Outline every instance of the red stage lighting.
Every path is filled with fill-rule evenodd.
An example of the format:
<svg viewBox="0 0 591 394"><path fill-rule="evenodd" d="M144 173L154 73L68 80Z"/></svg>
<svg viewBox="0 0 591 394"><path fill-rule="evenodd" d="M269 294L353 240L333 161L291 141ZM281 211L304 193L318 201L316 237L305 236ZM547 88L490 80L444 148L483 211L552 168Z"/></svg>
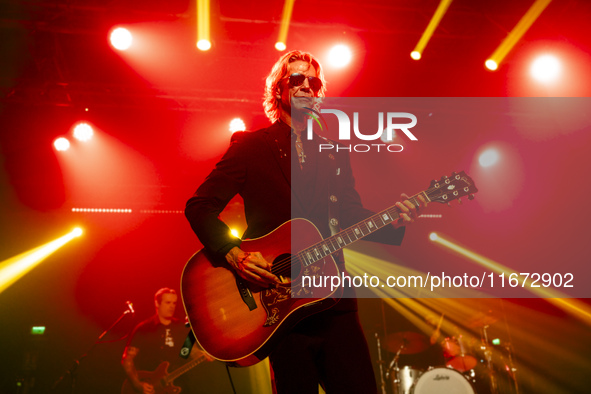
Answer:
<svg viewBox="0 0 591 394"><path fill-rule="evenodd" d="M561 65L559 61L555 56L549 55L544 55L539 57L532 63L531 70L531 74L534 78L540 82L545 83L551 82L557 79L560 74L561 70Z"/></svg>
<svg viewBox="0 0 591 394"><path fill-rule="evenodd" d="M54 142L54 146L57 151L65 151L69 149L70 145L70 144L69 140L63 137L59 137L61 138L57 138Z"/></svg>
<svg viewBox="0 0 591 394"><path fill-rule="evenodd" d="M334 67L340 68L348 65L352 58L352 53L348 46L341 44L335 46L330 50L329 55L329 63Z"/></svg>
<svg viewBox="0 0 591 394"><path fill-rule="evenodd" d="M133 39L131 34L128 29L122 28L116 28L111 32L110 39L111 45L115 48L119 50L125 50L129 49L132 44Z"/></svg>
<svg viewBox="0 0 591 394"><path fill-rule="evenodd" d="M237 131L245 131L246 128L245 124L243 120L239 118L236 118L231 121L229 126L229 130L233 133Z"/></svg>
<svg viewBox="0 0 591 394"><path fill-rule="evenodd" d="M201 39L203 40L199 40L196 45L198 49L202 51L206 51L210 49L211 47L212 46L210 41L205 39Z"/></svg>
<svg viewBox="0 0 591 394"><path fill-rule="evenodd" d="M480 154L479 159L479 164L483 167L488 167L492 166L497 163L500 157L499 152L495 149L488 149L486 150Z"/></svg>
<svg viewBox="0 0 591 394"><path fill-rule="evenodd" d="M74 128L74 132L73 134L76 139L83 142L88 141L92 138L93 134L93 129L89 124L85 123L78 123Z"/></svg>
<svg viewBox="0 0 591 394"><path fill-rule="evenodd" d="M497 62L491 59L487 59L485 63L486 68L492 71L494 71L498 69L498 65Z"/></svg>

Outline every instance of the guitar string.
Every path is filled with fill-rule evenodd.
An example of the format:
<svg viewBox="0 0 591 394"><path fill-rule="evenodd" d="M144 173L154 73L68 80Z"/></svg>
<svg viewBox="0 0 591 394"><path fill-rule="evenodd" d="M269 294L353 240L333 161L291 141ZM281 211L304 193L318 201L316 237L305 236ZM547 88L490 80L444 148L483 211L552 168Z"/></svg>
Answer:
<svg viewBox="0 0 591 394"><path fill-rule="evenodd" d="M349 245L375 231L382 228L391 223L399 219L401 211L395 206L391 206L383 211L372 216L346 229L311 246L288 258L279 260L275 264L272 269L272 271L280 271L292 265L292 262L301 263L301 255L302 255L320 247L321 246L325 246L330 252L330 248L326 244L330 242L332 244L333 239L339 234L348 237L350 241ZM375 223L375 220L381 217L383 212L388 212L394 219L380 227L365 234L361 237L358 237L355 233L355 229L363 223L369 230L369 226L365 223L370 221ZM316 260L312 262L316 262L333 254L342 248L342 246ZM409 197L409 199L415 199L423 193L421 192L413 196ZM431 191L428 188L426 192ZM354 236L355 239L351 240ZM394 215L391 212L393 211Z"/></svg>
<svg viewBox="0 0 591 394"><path fill-rule="evenodd" d="M328 240L332 245L332 239L339 234L346 235L350 240L349 244L353 243L358 240L374 232L399 219L401 211L395 206L392 206L342 231L317 243L302 250L298 253L287 258L283 259L277 261L272 270L280 271L288 267L294 262L300 263L301 259L300 255L308 253L322 245L326 246ZM390 211L394 211L394 213L397 217L388 223L381 227L379 227L375 230L370 230L370 233L365 234L361 237L356 237L354 229L363 223L369 228L366 223L371 220L372 222L381 216L381 214L385 212L390 213ZM345 244L344 246L337 248L332 252L314 261L314 263L332 254L346 246ZM435 187L429 187L424 193L429 194L437 190L441 190L441 188ZM416 200L423 192L420 192L408 198L410 200L414 199ZM351 235L355 235L355 239L351 241ZM327 245L327 247L330 252L330 248ZM390 214L391 218L394 215ZM470 186L474 183L467 185Z"/></svg>
<svg viewBox="0 0 591 394"><path fill-rule="evenodd" d="M323 245L330 251L330 247L326 246L328 240L332 245L332 240L339 234L344 236L345 234L349 239L351 244L375 231L382 228L391 223L399 219L401 211L395 206L391 206L383 211L372 216L344 230L313 245L286 259L278 260L272 269L281 271L291 265L291 262L300 262L301 257L299 256ZM370 230L370 232L359 238L355 233L355 229L363 223L369 230L369 226L365 222L371 221L375 223L375 219L380 218L383 212L388 212L394 219L375 230ZM323 256L314 262L318 261L334 253L342 248L336 248L333 252ZM422 192L408 198L411 199L416 199ZM393 211L394 215L390 212ZM351 240L354 236L355 239Z"/></svg>

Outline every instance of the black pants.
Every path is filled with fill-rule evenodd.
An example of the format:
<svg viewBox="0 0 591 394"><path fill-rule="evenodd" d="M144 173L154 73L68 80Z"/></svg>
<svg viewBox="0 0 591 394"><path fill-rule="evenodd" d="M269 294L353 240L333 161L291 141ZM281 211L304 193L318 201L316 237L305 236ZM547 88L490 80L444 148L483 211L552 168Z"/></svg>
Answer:
<svg viewBox="0 0 591 394"><path fill-rule="evenodd" d="M360 325L356 311L337 311L329 310L309 317L300 322L269 356L274 375L276 394L317 394L319 382L328 394L365 394L378 393L371 360L366 340Z"/></svg>

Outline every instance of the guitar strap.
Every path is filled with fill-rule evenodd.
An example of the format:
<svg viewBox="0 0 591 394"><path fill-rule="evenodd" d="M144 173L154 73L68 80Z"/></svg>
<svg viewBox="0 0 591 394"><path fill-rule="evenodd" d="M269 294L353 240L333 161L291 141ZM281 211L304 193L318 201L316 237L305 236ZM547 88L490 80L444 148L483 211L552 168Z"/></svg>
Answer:
<svg viewBox="0 0 591 394"><path fill-rule="evenodd" d="M188 358L190 354L194 344L196 341L195 335L191 329L188 334L180 351L180 357L186 359Z"/></svg>

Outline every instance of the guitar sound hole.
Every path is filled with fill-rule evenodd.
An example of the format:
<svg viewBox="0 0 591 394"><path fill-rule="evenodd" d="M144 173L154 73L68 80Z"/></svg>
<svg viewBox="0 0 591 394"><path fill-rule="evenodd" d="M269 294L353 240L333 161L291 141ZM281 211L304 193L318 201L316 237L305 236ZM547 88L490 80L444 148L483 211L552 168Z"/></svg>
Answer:
<svg viewBox="0 0 591 394"><path fill-rule="evenodd" d="M293 273L296 278L299 274L299 266L294 266L294 272L292 272L291 254L286 253L280 255L275 259L273 261L273 265L272 272L285 282L291 281L292 275Z"/></svg>

